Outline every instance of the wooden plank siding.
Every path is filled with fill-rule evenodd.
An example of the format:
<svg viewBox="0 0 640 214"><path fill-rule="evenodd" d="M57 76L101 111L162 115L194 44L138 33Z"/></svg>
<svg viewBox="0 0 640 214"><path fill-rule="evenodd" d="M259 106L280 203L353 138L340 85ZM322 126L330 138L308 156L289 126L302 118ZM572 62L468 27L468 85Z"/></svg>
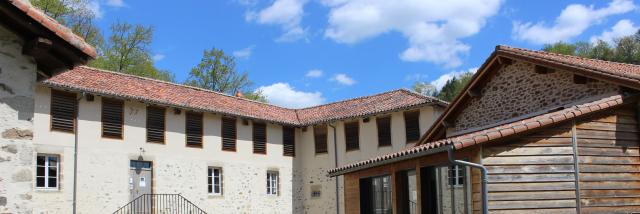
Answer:
<svg viewBox="0 0 640 214"><path fill-rule="evenodd" d="M562 125L531 134L523 137L498 144L484 146L482 150L483 164L488 168L489 210L493 213L576 213L576 199L574 166L571 125ZM474 185L473 193L474 213L480 213L481 198L479 185ZM472 177L479 178L479 174ZM479 180L473 182L479 184Z"/></svg>
<svg viewBox="0 0 640 214"><path fill-rule="evenodd" d="M638 128L636 112L634 108L627 107L605 115L592 117L578 122L576 126L576 132L578 145L579 167L580 175L579 179L581 189L580 193L581 209L582 213L623 212L636 212L640 210L640 164Z"/></svg>

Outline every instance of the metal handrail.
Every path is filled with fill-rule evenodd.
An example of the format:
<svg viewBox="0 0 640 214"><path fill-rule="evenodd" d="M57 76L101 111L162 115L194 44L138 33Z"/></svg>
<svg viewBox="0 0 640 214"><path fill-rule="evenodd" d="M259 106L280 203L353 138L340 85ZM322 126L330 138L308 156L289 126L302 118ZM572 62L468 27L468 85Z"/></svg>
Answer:
<svg viewBox="0 0 640 214"><path fill-rule="evenodd" d="M207 213L180 194L144 194L137 197L114 212L114 214L162 214L166 213L189 214L205 214Z"/></svg>

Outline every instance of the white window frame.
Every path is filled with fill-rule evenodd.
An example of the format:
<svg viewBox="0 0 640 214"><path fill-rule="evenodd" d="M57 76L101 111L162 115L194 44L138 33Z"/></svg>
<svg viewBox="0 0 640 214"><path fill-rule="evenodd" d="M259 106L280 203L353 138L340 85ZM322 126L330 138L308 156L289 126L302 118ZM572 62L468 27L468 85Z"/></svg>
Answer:
<svg viewBox="0 0 640 214"><path fill-rule="evenodd" d="M447 178L449 186L459 187L463 186L465 181L464 174L463 170L466 170L466 168L459 165L453 165L448 167ZM451 176L453 172L453 185L451 182L452 177ZM462 182L459 181L463 180L462 181Z"/></svg>
<svg viewBox="0 0 640 214"><path fill-rule="evenodd" d="M267 195L270 195L277 196L279 192L279 172L277 171L267 171Z"/></svg>
<svg viewBox="0 0 640 214"><path fill-rule="evenodd" d="M222 195L223 191L223 185L222 181L223 171L221 167L209 167L208 170L207 175L208 173L208 180L207 187L208 189L210 185L211 187L211 191L209 192L207 188L207 190L209 195L220 196ZM215 173L216 169L218 171L218 175L216 178ZM219 190L217 193L215 188L216 186L220 187L217 189ZM212 173L209 173L209 169L210 171Z"/></svg>
<svg viewBox="0 0 640 214"><path fill-rule="evenodd" d="M37 154L36 158L40 157L44 157L45 159L45 165L38 165L38 161L36 159L36 171L35 188L39 190L59 190L60 183L59 178L60 180L60 156L58 155L46 154ZM49 183L49 178L53 178L49 175L49 168L51 167L55 167L56 171L55 172L56 174L55 179L56 183L55 187L51 187ZM37 182L38 178L44 178L44 185L43 187L39 187ZM40 167L44 167L44 175L38 175L38 168ZM50 163L49 158L55 158L56 162L55 166L50 166Z"/></svg>

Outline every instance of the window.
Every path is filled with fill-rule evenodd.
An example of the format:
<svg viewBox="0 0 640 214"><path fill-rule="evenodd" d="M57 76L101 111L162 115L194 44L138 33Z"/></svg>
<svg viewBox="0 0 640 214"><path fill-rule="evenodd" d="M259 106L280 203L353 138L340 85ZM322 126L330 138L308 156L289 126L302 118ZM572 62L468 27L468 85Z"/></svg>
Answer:
<svg viewBox="0 0 640 214"><path fill-rule="evenodd" d="M264 123L260 123L254 122L253 125L253 152L256 154L266 154L266 126Z"/></svg>
<svg viewBox="0 0 640 214"><path fill-rule="evenodd" d="M361 212L364 213L387 214L392 214L392 199L391 177L388 175L382 176L362 179L360 183L360 187L361 191L360 200Z"/></svg>
<svg viewBox="0 0 640 214"><path fill-rule="evenodd" d="M459 165L452 165L454 166L449 166L448 171L448 179L449 185L454 186L459 186L464 185L464 167L460 167Z"/></svg>
<svg viewBox="0 0 640 214"><path fill-rule="evenodd" d="M69 132L74 133L75 120L77 108L77 101L76 94L55 90L51 90L51 105L50 109L51 121L51 130Z"/></svg>
<svg viewBox="0 0 640 214"><path fill-rule="evenodd" d="M121 100L102 98L102 110L101 114L102 126L102 137L117 138L122 139L123 123L123 114L124 102Z"/></svg>
<svg viewBox="0 0 640 214"><path fill-rule="evenodd" d="M359 123L360 122L357 121L353 122L345 123L344 126L345 135L346 149L348 151L354 150L358 150L359 148Z"/></svg>
<svg viewBox="0 0 640 214"><path fill-rule="evenodd" d="M315 152L316 154L327 153L327 126L328 125L325 124L321 125L314 126L314 134Z"/></svg>
<svg viewBox="0 0 640 214"><path fill-rule="evenodd" d="M377 127L378 143L379 147L386 146L390 146L391 144L391 117L382 117L380 118L376 118Z"/></svg>
<svg viewBox="0 0 640 214"><path fill-rule="evenodd" d="M236 119L234 118L222 118L222 150L227 151L236 151Z"/></svg>
<svg viewBox="0 0 640 214"><path fill-rule="evenodd" d="M409 112L405 112L404 114L406 137L407 142L415 141L419 140L420 136L420 131L419 120L420 112L418 111L413 111Z"/></svg>
<svg viewBox="0 0 640 214"><path fill-rule="evenodd" d="M279 173L276 171L268 171L267 174L267 195L277 195L278 193L279 182L278 175Z"/></svg>
<svg viewBox="0 0 640 214"><path fill-rule="evenodd" d="M203 137L203 114L201 113L188 111L186 114L186 126L185 124L186 145L190 147L202 147L203 143L202 141Z"/></svg>
<svg viewBox="0 0 640 214"><path fill-rule="evenodd" d="M222 168L216 167L209 167L208 170L208 193L214 195L222 195Z"/></svg>
<svg viewBox="0 0 640 214"><path fill-rule="evenodd" d="M160 143L164 143L165 139L164 140L165 134L165 108L158 107L152 106L147 106L147 116L146 120L147 132L146 131L147 138L147 142Z"/></svg>
<svg viewBox="0 0 640 214"><path fill-rule="evenodd" d="M58 189L59 167L59 157L55 155L42 155L37 155L36 176L36 188L47 189Z"/></svg>
<svg viewBox="0 0 640 214"><path fill-rule="evenodd" d="M283 127L283 155L286 156L291 156L291 157L295 156L295 128L291 127Z"/></svg>

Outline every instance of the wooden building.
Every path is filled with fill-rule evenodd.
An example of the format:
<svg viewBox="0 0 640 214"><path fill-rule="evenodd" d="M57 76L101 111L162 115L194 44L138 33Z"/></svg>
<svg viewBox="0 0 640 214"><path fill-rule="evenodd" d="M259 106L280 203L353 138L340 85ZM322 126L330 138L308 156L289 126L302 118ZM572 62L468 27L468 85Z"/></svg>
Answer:
<svg viewBox="0 0 640 214"><path fill-rule="evenodd" d="M329 176L344 176L346 213L481 213L485 210L492 213L627 213L640 212L640 163L638 129L638 97L640 93L640 66L596 60L503 46L498 46L463 91L451 104L415 147L329 170ZM487 195L483 194L481 169L459 164L467 162L474 163L487 171ZM453 164L453 159L465 161ZM487 206L482 206L485 198Z"/></svg>

